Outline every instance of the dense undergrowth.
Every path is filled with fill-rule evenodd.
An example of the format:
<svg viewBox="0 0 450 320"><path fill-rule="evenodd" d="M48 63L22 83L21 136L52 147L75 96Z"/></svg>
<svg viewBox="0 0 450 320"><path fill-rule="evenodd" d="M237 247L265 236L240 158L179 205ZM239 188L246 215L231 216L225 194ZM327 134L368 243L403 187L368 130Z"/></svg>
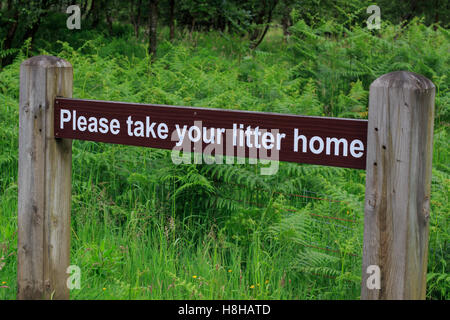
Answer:
<svg viewBox="0 0 450 320"><path fill-rule="evenodd" d="M72 251L71 262L82 269L82 289L70 292L73 299L356 299L360 293L364 193L365 171L283 163L275 176L259 175L259 165L246 164L224 165L189 164L173 165L168 151L79 141L73 141ZM184 33L174 42L165 41L168 30L162 31L157 60L151 64L144 44L130 36L126 29L115 25L118 36L114 38L88 31L78 33L66 41L50 42L51 35L42 35L33 52L27 42L14 62L0 73L0 299L15 299L16 290L18 104L20 63L32 54L52 54L68 60L74 67L74 98L165 104L357 118L367 118L368 89L371 82L383 74L397 70L408 70L425 75L436 84L436 104L427 299L449 299L449 154L449 32L437 26L426 27L416 19L405 27L384 24L381 30L372 32L361 28L345 29L334 23L324 23L312 28L300 20L291 29L292 34L286 42L279 29L273 29L258 49L250 52L247 40L224 33Z"/></svg>

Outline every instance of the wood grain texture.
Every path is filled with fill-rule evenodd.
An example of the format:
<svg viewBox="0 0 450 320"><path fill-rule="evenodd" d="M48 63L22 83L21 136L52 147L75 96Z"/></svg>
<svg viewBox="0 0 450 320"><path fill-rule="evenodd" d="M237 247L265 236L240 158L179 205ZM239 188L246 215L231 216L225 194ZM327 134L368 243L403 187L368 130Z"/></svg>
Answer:
<svg viewBox="0 0 450 320"><path fill-rule="evenodd" d="M432 159L435 86L428 78L411 72L400 71L383 75L372 83L370 87L367 145L365 216L361 299L425 299L426 283ZM368 289L366 282L369 275L366 271L369 265L378 265L381 270L381 289Z"/></svg>
<svg viewBox="0 0 450 320"><path fill-rule="evenodd" d="M19 152L18 195L18 299L69 299L69 293L66 283L67 276L66 269L70 263L70 214L71 192L71 140L54 138L53 117L55 96L71 97L73 73L71 64L59 58L48 56L36 56L23 62L20 71Z"/></svg>

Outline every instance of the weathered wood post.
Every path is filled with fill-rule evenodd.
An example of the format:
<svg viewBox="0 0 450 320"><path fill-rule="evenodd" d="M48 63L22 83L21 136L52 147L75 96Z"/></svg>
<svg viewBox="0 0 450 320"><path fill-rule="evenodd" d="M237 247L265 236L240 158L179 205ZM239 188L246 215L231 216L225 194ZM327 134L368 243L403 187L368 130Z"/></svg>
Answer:
<svg viewBox="0 0 450 320"><path fill-rule="evenodd" d="M361 299L425 299L426 283L431 181L435 87L431 81L425 77L411 72L399 71L384 75L374 81L370 86L367 155L363 259ZM380 267L380 289L373 288L369 283L371 276L367 271L372 264Z"/></svg>
<svg viewBox="0 0 450 320"><path fill-rule="evenodd" d="M54 138L53 117L55 96L72 97L73 70L71 64L60 58L49 56L35 56L23 62L20 71L19 155L18 182L18 268L17 281L18 288L17 299L69 299L69 291L66 285L67 274L65 272L70 263L70 222L71 200L71 140Z"/></svg>

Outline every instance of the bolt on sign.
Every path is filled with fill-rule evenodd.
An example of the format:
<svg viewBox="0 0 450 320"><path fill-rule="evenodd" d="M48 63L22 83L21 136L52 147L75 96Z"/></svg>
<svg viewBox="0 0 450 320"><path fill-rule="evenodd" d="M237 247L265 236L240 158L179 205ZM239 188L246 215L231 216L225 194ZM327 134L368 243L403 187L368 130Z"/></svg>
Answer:
<svg viewBox="0 0 450 320"><path fill-rule="evenodd" d="M363 169L366 165L367 120L316 117L257 112L145 104L114 102L61 98L56 98L55 103L54 128L55 137L167 149L202 153L214 156L221 155L265 159Z"/></svg>

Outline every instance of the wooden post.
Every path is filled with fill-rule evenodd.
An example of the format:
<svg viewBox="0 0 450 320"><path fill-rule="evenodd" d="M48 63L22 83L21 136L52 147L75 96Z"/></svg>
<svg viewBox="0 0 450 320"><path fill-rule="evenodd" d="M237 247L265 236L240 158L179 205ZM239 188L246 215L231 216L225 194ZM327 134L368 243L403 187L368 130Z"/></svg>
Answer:
<svg viewBox="0 0 450 320"><path fill-rule="evenodd" d="M384 75L374 81L370 86L367 155L363 259L362 268L362 282L361 299L425 299L426 283L431 181L435 87L431 81L423 76L411 72L399 71ZM380 289L372 288L376 281L368 285L376 272L369 274L368 267L372 265L378 266L380 270Z"/></svg>
<svg viewBox="0 0 450 320"><path fill-rule="evenodd" d="M60 58L49 56L35 56L23 62L20 71L19 155L18 182L18 268L17 281L18 288L17 299L69 299L69 291L66 285L66 269L70 263L70 222L71 200L71 140L54 138L53 121L54 100L56 96L72 97L73 70L71 64Z"/></svg>

